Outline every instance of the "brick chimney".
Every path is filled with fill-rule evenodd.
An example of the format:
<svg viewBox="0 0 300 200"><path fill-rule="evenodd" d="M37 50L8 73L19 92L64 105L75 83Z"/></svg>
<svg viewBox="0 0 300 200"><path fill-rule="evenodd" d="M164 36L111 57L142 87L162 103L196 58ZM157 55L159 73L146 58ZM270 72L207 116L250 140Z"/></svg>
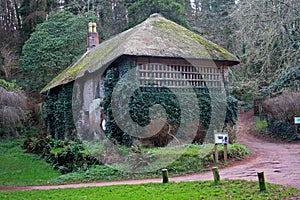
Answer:
<svg viewBox="0 0 300 200"><path fill-rule="evenodd" d="M87 45L87 49L88 51L93 48L99 44L99 37L98 33L96 29L96 23L89 23L88 26L88 30Z"/></svg>

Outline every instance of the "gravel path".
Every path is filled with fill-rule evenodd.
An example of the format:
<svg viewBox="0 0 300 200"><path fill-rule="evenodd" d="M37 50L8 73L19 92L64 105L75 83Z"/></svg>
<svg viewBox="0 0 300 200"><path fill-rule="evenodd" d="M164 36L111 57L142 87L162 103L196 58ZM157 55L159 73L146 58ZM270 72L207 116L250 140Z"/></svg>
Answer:
<svg viewBox="0 0 300 200"><path fill-rule="evenodd" d="M234 179L257 180L257 171L264 171L267 182L291 186L300 189L300 143L286 143L270 142L267 140L260 139L252 135L251 127L253 126L254 122L252 118L252 112L240 114L238 124L238 142L253 150L256 154L256 156L234 164L234 165L219 170L221 179ZM104 186L126 184L135 184L155 182L161 182L161 179L148 179L144 180L134 180L111 182L91 183L51 186L33 186L2 188L0 190L30 190L35 189L39 190L65 188L74 188L96 186ZM208 180L212 180L213 178L211 172L204 172L206 173L201 173L177 177L169 178L170 181L179 182L185 181Z"/></svg>

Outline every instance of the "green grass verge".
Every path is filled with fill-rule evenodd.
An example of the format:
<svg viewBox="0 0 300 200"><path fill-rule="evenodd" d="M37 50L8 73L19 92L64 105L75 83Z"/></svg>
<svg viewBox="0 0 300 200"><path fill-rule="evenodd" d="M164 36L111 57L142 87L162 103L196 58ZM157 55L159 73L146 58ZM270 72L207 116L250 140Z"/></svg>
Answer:
<svg viewBox="0 0 300 200"><path fill-rule="evenodd" d="M255 123L253 127L253 130L256 131L261 131L267 128L268 127L268 123L267 123L266 119L260 119L260 117L254 116L254 119Z"/></svg>
<svg viewBox="0 0 300 200"><path fill-rule="evenodd" d="M140 179L157 177L161 177L161 170L144 173L125 173L103 165L95 165L85 170L80 170L63 175L53 170L51 166L46 163L33 154L26 154L21 147L23 143L24 139L16 139L12 140L7 140L0 142L0 186L14 186L37 185L43 185L66 184L72 183L95 182L134 179ZM183 150L174 151L171 147L165 148L142 149L145 155L154 154L163 156L169 154L177 154L182 155L176 160L171 162L166 168L168 168L170 176L175 176L209 170L213 164L214 144L206 144L204 145L191 145L183 151ZM241 160L250 151L238 143L232 145L228 145L228 155L230 159ZM219 144L219 158L222 158L223 154L223 146ZM124 151L128 151L128 149L124 149Z"/></svg>
<svg viewBox="0 0 300 200"><path fill-rule="evenodd" d="M174 176L183 175L189 173L193 173L205 171L210 170L213 165L215 165L214 160L214 144L206 144L204 145L191 145L185 149L180 149L177 151L170 147L166 148L159 148L143 149L143 153L146 155L152 154L159 155L163 156L169 154L177 154L182 155L176 160L171 162L167 167L170 176ZM157 177L161 177L161 169L152 172L142 173L125 173L121 171L115 170L106 166L100 165L96 165L85 171L80 171L66 174L61 176L55 180L55 184L64 184L82 182L88 182L111 181L115 180L138 179L153 178ZM246 155L250 153L250 150L243 146L239 144L228 144L228 157L232 160L242 160ZM223 145L219 145L219 158L222 159L223 157ZM220 162L218 166L221 167L226 166Z"/></svg>
<svg viewBox="0 0 300 200"><path fill-rule="evenodd" d="M54 170L42 160L38 159L35 155L31 154L26 154L21 147L23 143L24 139L15 139L11 140L5 140L0 142L0 186L13 186L34 185L38 185L49 184L48 182L57 178L61 175Z"/></svg>
<svg viewBox="0 0 300 200"><path fill-rule="evenodd" d="M227 180L215 185L213 181L195 182L186 182L176 183L172 182L167 184L155 183L136 185L124 185L100 187L93 187L73 189L38 190L24 191L18 191L0 192L0 199L11 199L15 200L22 199L59 199L57 200L66 199L110 199L115 200L120 199L124 200L143 199L216 199L273 199L271 200L280 199L299 199L300 190L288 187L284 187L279 185L267 184L267 192L260 192L257 182L249 182L242 180Z"/></svg>

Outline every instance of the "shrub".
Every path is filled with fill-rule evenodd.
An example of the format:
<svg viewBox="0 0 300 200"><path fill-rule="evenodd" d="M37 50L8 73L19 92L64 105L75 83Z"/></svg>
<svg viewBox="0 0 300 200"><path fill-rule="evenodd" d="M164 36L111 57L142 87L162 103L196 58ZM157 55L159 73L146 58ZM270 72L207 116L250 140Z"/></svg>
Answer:
<svg viewBox="0 0 300 200"><path fill-rule="evenodd" d="M39 155L52 165L53 168L64 174L70 172L87 169L90 166L96 164L100 164L98 160L87 152L83 144L80 140L72 141L57 140L53 139L50 135L43 134L36 138L27 138L24 143L24 147L27 153L34 153Z"/></svg>
<svg viewBox="0 0 300 200"><path fill-rule="evenodd" d="M266 115L269 129L273 135L277 136L283 139L291 140L300 139L300 135L295 133L294 122L294 116L300 116L300 105L298 102L300 98L300 92L294 92L284 91L281 95L274 98L269 99L265 101L263 106L265 115Z"/></svg>
<svg viewBox="0 0 300 200"><path fill-rule="evenodd" d="M265 101L263 106L264 110L264 112L270 120L279 120L279 121L291 124L293 123L294 116L300 115L300 105L298 101L300 98L300 92L292 92L286 91L281 94L281 95L274 98L269 99Z"/></svg>
<svg viewBox="0 0 300 200"><path fill-rule="evenodd" d="M0 137L9 136L18 136L18 130L26 118L26 110L27 104L25 96L21 92L18 87L16 87L14 83L10 83L0 79L0 114L1 112L0 119Z"/></svg>

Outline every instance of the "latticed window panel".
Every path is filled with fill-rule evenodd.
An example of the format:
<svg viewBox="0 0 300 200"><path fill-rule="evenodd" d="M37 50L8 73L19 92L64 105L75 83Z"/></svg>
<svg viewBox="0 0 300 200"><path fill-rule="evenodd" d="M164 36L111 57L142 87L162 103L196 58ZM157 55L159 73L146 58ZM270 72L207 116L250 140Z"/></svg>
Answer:
<svg viewBox="0 0 300 200"><path fill-rule="evenodd" d="M144 64L138 64L136 69L137 71L137 76L141 87L163 87L183 89L189 89L193 88L202 89L206 88L213 89L221 89L222 79L221 68L216 66L210 66L212 67L205 66L201 66L179 65L155 63L146 63Z"/></svg>

